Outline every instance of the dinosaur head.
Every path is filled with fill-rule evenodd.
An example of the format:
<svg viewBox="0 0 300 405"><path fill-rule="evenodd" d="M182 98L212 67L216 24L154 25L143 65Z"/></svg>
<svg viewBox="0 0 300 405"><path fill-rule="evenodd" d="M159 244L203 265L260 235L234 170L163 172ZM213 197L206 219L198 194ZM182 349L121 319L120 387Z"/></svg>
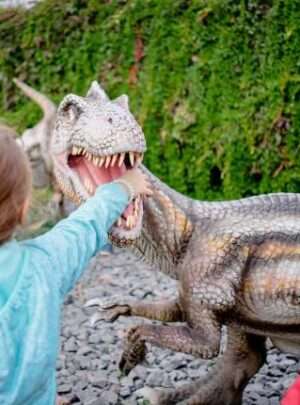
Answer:
<svg viewBox="0 0 300 405"><path fill-rule="evenodd" d="M53 134L51 147L54 164L54 172L58 182L65 194L78 204L84 201L95 192L97 186L117 179L128 170L140 164L146 149L145 137L142 130L129 110L127 96L123 95L114 100L110 100L98 83L94 81L85 98L71 94L65 97L58 108L56 122ZM143 209L142 199L138 196L128 207L112 228L110 234L112 241L120 246L132 243L140 234L142 225Z"/></svg>

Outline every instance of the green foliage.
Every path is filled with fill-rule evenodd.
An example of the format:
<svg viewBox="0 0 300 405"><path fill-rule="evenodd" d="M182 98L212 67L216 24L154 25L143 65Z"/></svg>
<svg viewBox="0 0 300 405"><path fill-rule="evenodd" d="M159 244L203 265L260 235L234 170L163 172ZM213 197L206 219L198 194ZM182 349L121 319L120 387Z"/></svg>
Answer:
<svg viewBox="0 0 300 405"><path fill-rule="evenodd" d="M2 102L0 113L8 123L20 130L35 123L39 110L24 98L11 82L12 76L17 76L49 95L57 102L69 91L84 95L92 79L98 79L112 97L126 92L130 98L132 111L143 127L147 138L148 148L145 161L149 168L177 190L201 199L225 199L272 191L299 191L300 185L299 133L300 125L300 0L109 0L44 0L29 13L18 10L9 19L4 11L0 15L0 68L1 80L0 95Z"/></svg>

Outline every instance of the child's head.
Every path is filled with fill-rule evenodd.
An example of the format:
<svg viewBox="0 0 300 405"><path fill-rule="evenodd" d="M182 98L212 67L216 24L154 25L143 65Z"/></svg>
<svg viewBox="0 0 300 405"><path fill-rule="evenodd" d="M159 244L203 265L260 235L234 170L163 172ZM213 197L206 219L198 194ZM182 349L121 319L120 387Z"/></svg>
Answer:
<svg viewBox="0 0 300 405"><path fill-rule="evenodd" d="M0 245L11 238L18 224L22 222L26 212L31 193L31 172L26 155L18 145L10 132L4 128L0 126Z"/></svg>

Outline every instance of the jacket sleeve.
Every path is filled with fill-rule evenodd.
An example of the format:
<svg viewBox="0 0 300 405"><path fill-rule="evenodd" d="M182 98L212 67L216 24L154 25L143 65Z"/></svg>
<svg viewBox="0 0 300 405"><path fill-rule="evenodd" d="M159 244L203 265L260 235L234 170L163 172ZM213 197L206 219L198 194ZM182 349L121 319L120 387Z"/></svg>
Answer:
<svg viewBox="0 0 300 405"><path fill-rule="evenodd" d="M43 235L24 243L32 250L32 254L37 256L35 260L39 260L39 255L43 255L41 262L45 262L45 254L49 265L49 277L57 277L59 288L63 297L74 285L80 276L90 260L107 242L107 233L110 228L124 210L128 204L129 197L122 185L117 183L112 183L99 187L94 195L67 218L61 221L50 231Z"/></svg>

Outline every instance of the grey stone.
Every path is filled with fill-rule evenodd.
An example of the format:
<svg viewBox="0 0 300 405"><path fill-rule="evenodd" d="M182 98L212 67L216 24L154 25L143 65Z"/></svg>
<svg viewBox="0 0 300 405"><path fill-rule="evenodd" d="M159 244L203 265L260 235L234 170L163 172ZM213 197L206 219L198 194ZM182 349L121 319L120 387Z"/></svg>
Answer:
<svg viewBox="0 0 300 405"><path fill-rule="evenodd" d="M64 347L64 349L68 352L76 352L77 348L77 343L74 337L72 336L65 342Z"/></svg>
<svg viewBox="0 0 300 405"><path fill-rule="evenodd" d="M88 340L90 344L97 344L101 342L102 340L102 338L103 332L99 332L97 331L95 332L90 335Z"/></svg>
<svg viewBox="0 0 300 405"><path fill-rule="evenodd" d="M108 391L104 391L100 396L99 400L103 402L100 402L96 404L98 405L116 405L118 401L118 396L116 393Z"/></svg>
<svg viewBox="0 0 300 405"><path fill-rule="evenodd" d="M148 385L153 387L158 386L160 386L161 382L162 382L163 372L162 370L153 370L148 376L146 380L146 385Z"/></svg>
<svg viewBox="0 0 300 405"><path fill-rule="evenodd" d="M85 356L93 352L93 348L91 348L91 347L87 345L84 345L82 346L78 349L77 354L79 356Z"/></svg>
<svg viewBox="0 0 300 405"><path fill-rule="evenodd" d="M72 390L72 386L69 384L62 384L60 385L59 385L57 390L59 394L61 394L70 393Z"/></svg>

